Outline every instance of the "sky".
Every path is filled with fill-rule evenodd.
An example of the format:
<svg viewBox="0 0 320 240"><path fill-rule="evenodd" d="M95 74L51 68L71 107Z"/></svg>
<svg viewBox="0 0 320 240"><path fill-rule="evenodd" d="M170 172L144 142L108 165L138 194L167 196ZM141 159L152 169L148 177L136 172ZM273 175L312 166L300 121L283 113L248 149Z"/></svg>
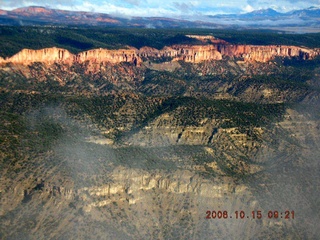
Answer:
<svg viewBox="0 0 320 240"><path fill-rule="evenodd" d="M0 9L9 10L21 7L30 6L42 6L46 7L66 10L85 11L89 11L127 16L163 16L167 17L188 16L210 15L221 14L244 13L261 9L272 8L280 12L287 12L293 10L307 8L313 6L320 7L320 0L235 0L229 0L225 1L217 0L162 0L164 1L156 0L89 0L91 1L74 0L0 0Z"/></svg>

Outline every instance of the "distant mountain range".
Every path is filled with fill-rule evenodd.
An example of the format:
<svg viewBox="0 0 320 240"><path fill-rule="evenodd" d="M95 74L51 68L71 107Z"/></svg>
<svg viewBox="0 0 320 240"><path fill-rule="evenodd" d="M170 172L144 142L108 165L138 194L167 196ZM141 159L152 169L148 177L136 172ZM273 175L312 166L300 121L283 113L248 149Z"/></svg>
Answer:
<svg viewBox="0 0 320 240"><path fill-rule="evenodd" d="M284 13L277 12L276 10L272 9L271 8L258 10L243 14L224 14L210 16L210 17L215 18L229 18L229 19L233 18L241 20L247 20L252 21L264 19L264 20L285 19L297 17L301 18L305 20L319 20L320 18L320 9L315 7L311 7L309 8L300 10L296 10Z"/></svg>
<svg viewBox="0 0 320 240"><path fill-rule="evenodd" d="M36 6L29 6L31 7L20 8L10 11L0 10L0 25L61 25L104 26L123 27L154 28L171 28L196 27L200 27L204 25L207 27L220 27L216 24L212 23L193 22L185 20L162 17L130 17L130 18L114 16L109 14L92 12L74 11L59 10Z"/></svg>
<svg viewBox="0 0 320 240"><path fill-rule="evenodd" d="M191 27L200 28L224 28L228 27L232 28L237 27L245 28L249 27L253 28L300 27L314 28L316 31L320 31L320 9L315 7L283 13L278 12L271 8L259 10L242 14L235 14L200 16L191 20L160 17L134 17L126 18L103 13L76 11L70 11L54 9L36 6L29 6L31 7L20 8L10 11L0 10L0 25L71 25L80 26L78 25L91 26L138 27L143 28L187 28Z"/></svg>

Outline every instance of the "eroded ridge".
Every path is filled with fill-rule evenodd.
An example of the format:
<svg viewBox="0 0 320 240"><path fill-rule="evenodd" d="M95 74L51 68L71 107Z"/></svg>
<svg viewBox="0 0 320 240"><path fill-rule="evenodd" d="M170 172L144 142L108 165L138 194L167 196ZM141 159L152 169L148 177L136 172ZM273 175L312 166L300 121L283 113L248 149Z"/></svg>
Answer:
<svg viewBox="0 0 320 240"><path fill-rule="evenodd" d="M34 62L41 62L51 64L57 62L69 64L85 62L86 61L97 63L98 62L109 62L114 63L129 62L139 66L144 60L150 59L163 59L171 61L177 61L179 60L196 63L209 60L220 60L226 57L232 57L241 58L245 61L267 62L277 57L287 57L291 58L295 57L304 60L312 59L320 54L320 49L312 49L304 47L280 45L256 46L258 45L236 45L230 44L222 40L212 39L208 39L212 44L198 45L185 45L179 44L165 47L160 50L146 46L139 49L132 47L125 49L112 50L103 48L89 50L74 54L65 49L55 47L36 50L28 49L24 49L11 57L0 58L0 63L18 63L27 65Z"/></svg>

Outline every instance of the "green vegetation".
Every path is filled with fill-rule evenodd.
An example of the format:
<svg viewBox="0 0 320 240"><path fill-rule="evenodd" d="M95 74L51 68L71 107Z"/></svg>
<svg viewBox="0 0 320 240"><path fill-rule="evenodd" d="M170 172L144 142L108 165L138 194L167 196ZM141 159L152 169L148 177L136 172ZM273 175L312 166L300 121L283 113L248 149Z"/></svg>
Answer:
<svg viewBox="0 0 320 240"><path fill-rule="evenodd" d="M298 70L301 74L301 72L305 74L310 74L310 70L311 71L318 67L320 63L320 58L318 55L317 57L311 60L307 61L302 60L285 58L283 62L283 65L287 67L294 67L296 70L297 71L291 74L295 76Z"/></svg>
<svg viewBox="0 0 320 240"><path fill-rule="evenodd" d="M272 31L250 30L243 31L229 30L205 29L156 29L110 28L92 27L88 28L44 27L18 26L0 26L0 56L5 57L12 56L23 48L38 49L56 46L57 47L65 48L74 53L95 48L107 48L112 49L125 48L129 46L140 48L144 46L148 46L160 49L166 46L174 44L199 44L198 40L186 37L186 34L211 35L235 44L276 45L294 45L312 47L320 47L320 33L304 34L302 38L302 34L281 34Z"/></svg>
<svg viewBox="0 0 320 240"><path fill-rule="evenodd" d="M237 31L233 30L220 30L214 31L214 36L225 40L228 42L236 44L242 44L265 45L288 45L305 46L313 48L314 47L319 47L320 39L320 33L296 34L290 34L280 33L272 31L260 30L241 30Z"/></svg>
<svg viewBox="0 0 320 240"><path fill-rule="evenodd" d="M159 30L135 29L94 28L69 28L47 27L18 27L0 26L0 57L6 57L11 56L24 48L37 49L57 46L56 47L65 48L74 53L95 48L105 48L114 49L125 48L128 46L139 48L146 46L154 47L160 49L167 45L170 45L178 43L188 43L193 44L198 43L196 39L189 38L173 31Z"/></svg>

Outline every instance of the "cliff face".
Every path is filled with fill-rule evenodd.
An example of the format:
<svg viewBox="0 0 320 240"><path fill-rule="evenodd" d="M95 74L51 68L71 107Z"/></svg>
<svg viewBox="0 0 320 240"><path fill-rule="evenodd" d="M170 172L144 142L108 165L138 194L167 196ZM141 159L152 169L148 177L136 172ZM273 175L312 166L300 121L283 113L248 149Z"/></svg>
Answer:
<svg viewBox="0 0 320 240"><path fill-rule="evenodd" d="M181 60L187 62L200 63L198 62L209 60L221 60L223 56L232 57L237 57L242 58L246 61L268 62L278 56L281 57L297 57L304 60L311 59L319 54L320 50L304 48L293 46L286 46L274 45L266 46L244 45L234 45L221 41L219 41L210 45L175 45L158 50L150 47L144 47L138 50L134 48L114 50L102 49L94 49L82 52L78 54L71 54L68 50L54 47L37 50L24 49L10 58L2 59L0 57L0 63L5 63L9 62L16 63L29 64L33 62L41 62L51 64L55 62L60 62L70 64L77 62L79 63L89 61L93 63L106 62L116 63L125 62L130 62L140 66L142 59L147 60L151 58L171 58L174 60Z"/></svg>
<svg viewBox="0 0 320 240"><path fill-rule="evenodd" d="M68 50L59 48L49 48L38 50L23 49L23 50L11 57L4 60L0 58L0 63L10 62L15 63L29 64L33 62L42 62L46 63L61 62L66 63L91 61L95 63L100 62L109 62L113 63L130 62L138 65L142 62L142 58L154 58L171 57L177 60L182 60L188 62L198 62L206 60L221 60L222 56L213 45L201 46L175 45L171 47L166 47L161 50L153 49L155 48L144 47L139 50L134 48L114 50L102 49L96 49L85 51L75 55L70 53Z"/></svg>
<svg viewBox="0 0 320 240"><path fill-rule="evenodd" d="M199 62L207 60L220 60L223 58L222 57L221 53L217 51L216 47L214 45L194 46L178 45L174 45L172 48L178 51L181 60L183 60L187 62Z"/></svg>
<svg viewBox="0 0 320 240"><path fill-rule="evenodd" d="M74 61L79 62L91 61L92 62L109 62L113 63L126 62L133 62L137 64L139 60L137 54L137 49L132 48L128 49L111 50L103 49L100 48L82 52L74 56Z"/></svg>
<svg viewBox="0 0 320 240"><path fill-rule="evenodd" d="M139 56L143 58L159 58L168 57L177 58L180 54L178 50L170 47L166 47L161 50L149 47L144 47L139 50Z"/></svg>
<svg viewBox="0 0 320 240"><path fill-rule="evenodd" d="M117 50L97 49L82 52L76 55L71 53L65 49L53 47L54 48L47 48L38 50L24 49L19 52L13 56L9 58L4 59L0 58L0 63L13 62L11 63L29 64L35 62L40 62L52 64L52 63L57 62L70 64L76 62L83 62L88 61L96 63L97 62L109 62L113 63L128 62L137 62L138 61L136 53L138 51L135 49L121 49Z"/></svg>
<svg viewBox="0 0 320 240"><path fill-rule="evenodd" d="M73 54L71 54L68 50L60 48L52 47L54 48L47 48L38 50L24 49L13 56L4 60L0 61L1 62L7 62L18 63L29 64L33 62L42 62L47 63L62 62L66 63L69 62L69 63L73 61Z"/></svg>
<svg viewBox="0 0 320 240"><path fill-rule="evenodd" d="M225 56L234 57L241 57L247 61L251 61L266 62L271 60L277 56L282 57L298 57L304 60L310 59L314 57L320 53L316 50L315 50L293 46L286 46L274 45L266 46L244 45L217 44L216 47L221 54Z"/></svg>
<svg viewBox="0 0 320 240"><path fill-rule="evenodd" d="M171 57L177 60L182 60L188 62L195 62L195 63L207 60L221 60L222 56L220 52L218 52L215 46L211 45L203 45L205 46L199 45L194 46L186 45L174 45L170 47L166 47L161 50L153 49L155 48L144 47L139 50L138 55L142 57L147 58L154 57L152 58Z"/></svg>

